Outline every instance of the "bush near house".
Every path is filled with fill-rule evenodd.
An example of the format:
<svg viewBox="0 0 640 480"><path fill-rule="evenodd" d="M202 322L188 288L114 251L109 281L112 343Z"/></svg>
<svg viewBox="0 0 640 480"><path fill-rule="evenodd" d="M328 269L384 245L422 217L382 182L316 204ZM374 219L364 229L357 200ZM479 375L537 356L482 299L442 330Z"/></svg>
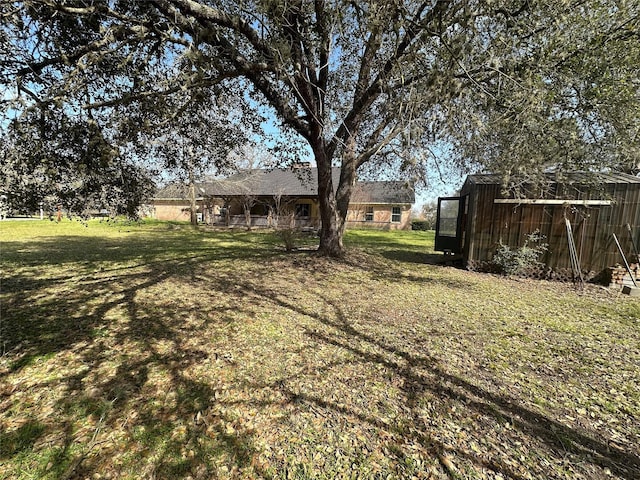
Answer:
<svg viewBox="0 0 640 480"><path fill-rule="evenodd" d="M411 223L412 230L417 231L425 231L432 230L432 222L425 220L412 220Z"/></svg>

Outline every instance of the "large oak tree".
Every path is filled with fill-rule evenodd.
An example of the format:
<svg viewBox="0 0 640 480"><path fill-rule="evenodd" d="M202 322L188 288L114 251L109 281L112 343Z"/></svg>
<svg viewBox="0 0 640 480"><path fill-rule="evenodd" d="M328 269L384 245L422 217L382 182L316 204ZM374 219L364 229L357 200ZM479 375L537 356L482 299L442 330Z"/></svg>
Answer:
<svg viewBox="0 0 640 480"><path fill-rule="evenodd" d="M45 108L51 104L99 113L106 123L126 107L192 89L224 89L227 85L245 86L255 105L267 105L282 122L282 128L303 138L311 150L318 168L318 189L322 227L320 252L340 256L347 208L358 171L395 167L409 175L419 173L427 161L447 148L462 167L486 168L524 177L552 166L568 168L607 166L629 168L638 161L638 88L637 65L638 54L639 8L634 2L494 0L388 0L384 1L312 0L203 0L97 1L28 0L2 3L0 39L2 58L0 80L24 99L23 108ZM342 166L339 185L332 185L331 166ZM190 69L175 68L187 58Z"/></svg>

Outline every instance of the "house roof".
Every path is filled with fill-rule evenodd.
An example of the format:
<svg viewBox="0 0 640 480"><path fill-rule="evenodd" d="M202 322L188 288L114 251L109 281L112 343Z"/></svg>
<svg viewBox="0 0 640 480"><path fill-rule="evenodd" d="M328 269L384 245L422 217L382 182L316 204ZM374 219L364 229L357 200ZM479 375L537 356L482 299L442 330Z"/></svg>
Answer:
<svg viewBox="0 0 640 480"><path fill-rule="evenodd" d="M251 194L257 196L271 196L275 195L292 196L317 196L318 178L318 168L304 167L294 169L277 168L273 169L260 169L234 174L225 179L209 183L206 193L212 196L230 196ZM332 177L335 186L339 180L340 168L332 168Z"/></svg>
<svg viewBox="0 0 640 480"><path fill-rule="evenodd" d="M545 175L547 181L551 183L580 184L588 185L596 183L599 184L618 184L623 183L640 184L640 177L618 172L562 172L561 174L549 173ZM499 174L477 174L467 176L467 182L478 184L493 185L502 183L503 176Z"/></svg>
<svg viewBox="0 0 640 480"><path fill-rule="evenodd" d="M171 200L183 200L189 198L189 188L188 184L177 182L172 182L155 191L154 199ZM207 183L195 183L195 191L197 199L205 196Z"/></svg>
<svg viewBox="0 0 640 480"><path fill-rule="evenodd" d="M166 200L171 199L183 199L188 198L188 185L182 183L172 182L159 189L158 190L153 198Z"/></svg>
<svg viewBox="0 0 640 480"><path fill-rule="evenodd" d="M383 203L387 204L396 203L408 204L415 203L415 193L413 189L404 182L398 181L369 181L365 182L358 182L353 191L351 199L351 203Z"/></svg>
<svg viewBox="0 0 640 480"><path fill-rule="evenodd" d="M304 197L316 197L318 188L317 178L318 174L317 168L303 167L295 169L261 169L238 173L223 180L212 180L196 183L196 195L200 197L204 196L215 197L229 197L247 195L272 197L276 195ZM404 182L394 181L369 181L357 183L352 196L352 202L359 203L386 203L409 204L415 202L415 194L412 188ZM169 199L188 198L188 187L181 183L173 183L158 191L155 199ZM332 178L334 186L338 184L340 176L340 169L335 166L332 170Z"/></svg>

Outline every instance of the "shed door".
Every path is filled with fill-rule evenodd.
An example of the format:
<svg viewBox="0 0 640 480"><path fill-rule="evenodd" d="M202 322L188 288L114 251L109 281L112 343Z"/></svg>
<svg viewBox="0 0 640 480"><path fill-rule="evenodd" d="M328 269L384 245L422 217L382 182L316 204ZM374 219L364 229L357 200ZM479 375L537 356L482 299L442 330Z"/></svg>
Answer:
<svg viewBox="0 0 640 480"><path fill-rule="evenodd" d="M435 251L444 251L448 250L454 253L462 253L463 221L466 196L464 197L444 197L438 199L437 219L436 224L435 247Z"/></svg>

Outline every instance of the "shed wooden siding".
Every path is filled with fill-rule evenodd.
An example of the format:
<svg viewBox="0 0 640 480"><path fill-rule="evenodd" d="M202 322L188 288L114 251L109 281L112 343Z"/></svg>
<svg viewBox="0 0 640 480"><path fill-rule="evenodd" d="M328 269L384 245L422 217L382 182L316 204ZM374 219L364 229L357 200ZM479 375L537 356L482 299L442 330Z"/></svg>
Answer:
<svg viewBox="0 0 640 480"><path fill-rule="evenodd" d="M630 255L634 251L626 225L630 224L635 237L636 245L640 244L640 181L633 183L606 183L597 188L585 186L579 187L554 184L545 198L581 200L612 200L613 204L609 206L577 206L573 209L564 205L509 204L495 204L494 199L503 198L500 185L494 184L473 183L468 180L460 193L467 196L467 214L465 221L466 229L463 241L465 261L470 265L490 261L499 242L514 247L523 245L527 235L538 229L546 238L545 242L549 244L549 250L542 260L552 269L571 269L564 215L571 221L577 250L580 256L583 270L597 273L610 266L622 262L611 234L616 233L626 254ZM586 219L581 213L587 214Z"/></svg>

